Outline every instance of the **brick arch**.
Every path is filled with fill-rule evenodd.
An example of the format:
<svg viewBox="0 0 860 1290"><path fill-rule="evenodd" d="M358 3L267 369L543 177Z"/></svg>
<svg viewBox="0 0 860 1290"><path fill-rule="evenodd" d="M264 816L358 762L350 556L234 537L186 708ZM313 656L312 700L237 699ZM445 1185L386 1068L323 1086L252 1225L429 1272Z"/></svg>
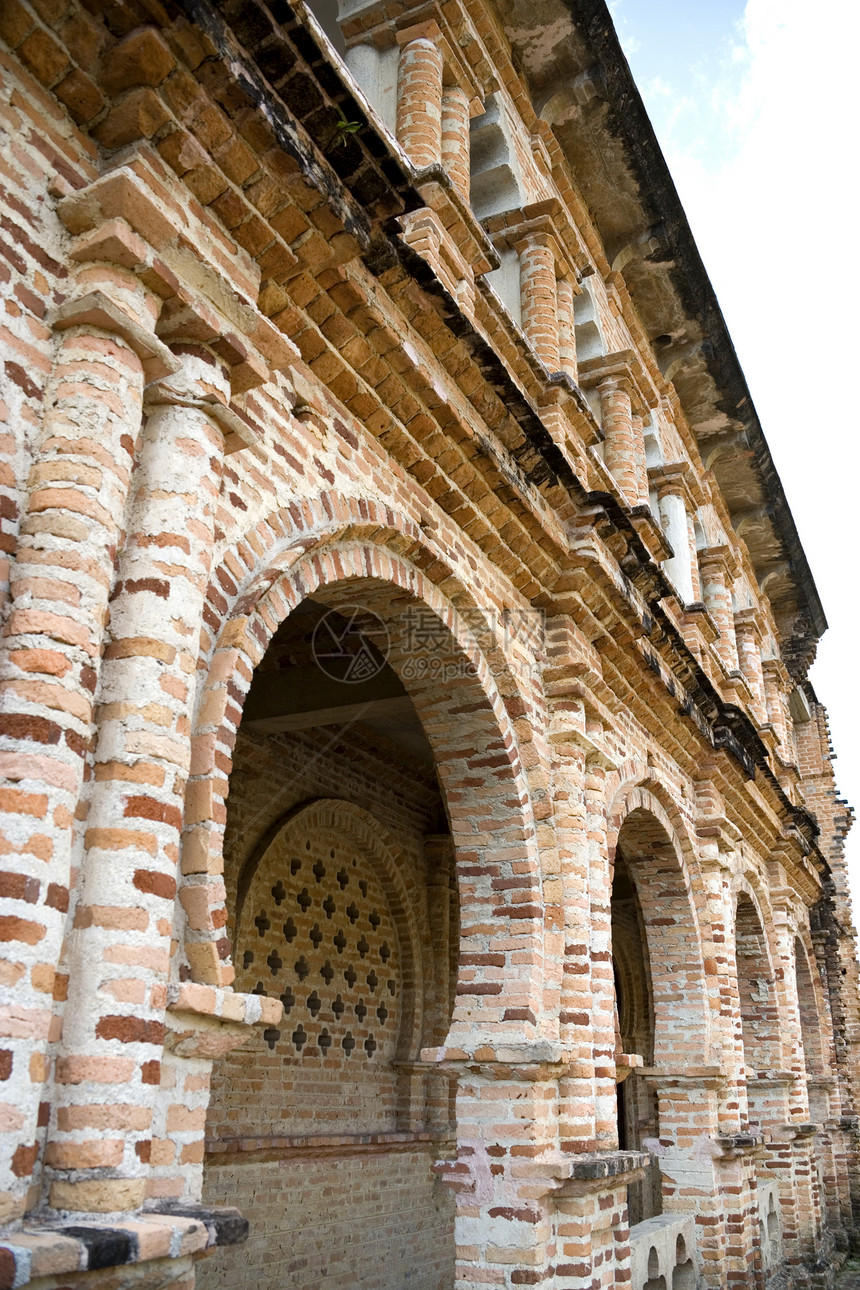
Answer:
<svg viewBox="0 0 860 1290"><path fill-rule="evenodd" d="M765 952L767 968L772 979L776 982L777 976L775 965L779 958L774 939L774 917L767 891L756 873L750 869L736 876L732 884L732 902L736 920L739 900L745 896L752 905L761 930Z"/></svg>
<svg viewBox="0 0 860 1290"><path fill-rule="evenodd" d="M813 970L814 959L811 958L800 936L797 932L794 938L794 955L800 1026L805 1066L808 1079L825 1073L825 1055L826 1049L822 1024L821 1002L816 983L817 970Z"/></svg>
<svg viewBox="0 0 860 1290"><path fill-rule="evenodd" d="M297 499L266 516L225 551L212 573L207 593L199 658L207 666L221 646L224 628L230 620L249 615L283 573L304 553L342 542L367 542L406 559L434 585L443 585L454 604L475 606L495 599L502 608L497 592L487 588L485 596L469 594L466 579L459 578L444 533L436 542L420 524L386 504L329 490L309 498ZM516 683L501 660L496 670L496 683L503 696L513 693ZM474 571L466 553L460 554L467 577Z"/></svg>
<svg viewBox="0 0 860 1290"><path fill-rule="evenodd" d="M779 989L774 963L777 958L772 944L773 922L770 908L757 884L749 875L737 878L733 889L735 958L737 970L740 1015L745 1067L755 1069L779 1068L785 1065L784 1041L779 1022L780 1009L784 1006L784 991Z"/></svg>
<svg viewBox="0 0 860 1290"><path fill-rule="evenodd" d="M710 1022L701 936L691 877L693 849L650 786L625 784L617 791L608 809L607 835L610 869L614 873L615 854L620 841L637 893L644 923L651 978L654 1025L654 1063L668 1062L677 1051L689 1051L691 1063L707 1063L710 1045Z"/></svg>
<svg viewBox="0 0 860 1290"><path fill-rule="evenodd" d="M236 592L208 659L197 709L182 858L184 880L198 885L222 870L221 852L232 751L252 673L278 626L301 601L311 596L335 607L358 602L385 617L394 596L399 606L418 605L438 627L442 679L406 675L404 641L394 635L389 661L403 679L434 752L458 860L464 952L471 957L469 979L461 981L453 1025L460 1045L474 1026L491 1025L496 1032L522 1034L523 1025L537 1025L540 1007L543 916L540 870L528 783L515 730L498 682L510 692L512 678L504 673L498 677L451 597L399 550L411 534L374 530L375 537L343 537L344 525L338 524L338 539L318 544L311 533L295 544L290 564L279 548L274 573L268 566ZM224 928L224 887L217 878L210 883L210 912L204 924L186 929L185 949L193 976L227 985L233 976ZM434 574L452 591L451 571L439 566ZM519 956L535 964L524 978ZM363 525L374 528L373 517L363 516Z"/></svg>

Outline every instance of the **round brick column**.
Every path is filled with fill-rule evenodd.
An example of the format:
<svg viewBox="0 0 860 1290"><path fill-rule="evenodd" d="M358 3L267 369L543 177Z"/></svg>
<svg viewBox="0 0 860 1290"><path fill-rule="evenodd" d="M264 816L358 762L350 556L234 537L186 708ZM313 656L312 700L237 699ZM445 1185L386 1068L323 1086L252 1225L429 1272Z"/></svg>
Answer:
<svg viewBox="0 0 860 1290"><path fill-rule="evenodd" d="M404 42L401 49L398 70L396 136L414 167L420 170L440 162L442 154L442 95L443 59L437 44L430 36L424 35Z"/></svg>
<svg viewBox="0 0 860 1290"><path fill-rule="evenodd" d="M558 330L555 251L551 238L545 234L532 234L519 244L522 323L523 330L541 362L552 373L559 370L559 335Z"/></svg>
<svg viewBox="0 0 860 1290"><path fill-rule="evenodd" d="M4 680L0 696L0 728L4 746L0 756L0 827L7 839L0 883L4 904L0 938L15 990L14 1021L4 1045L9 1071L2 1163L4 1177L17 1180L0 1205L5 1219L38 1201L38 1188L27 1190L38 1157L39 1105L50 1069L45 1050L55 1036L51 997L63 998L55 977L66 923L75 814L83 779L113 566L140 428L143 390L147 376L168 370L170 356L153 332L160 303L127 271L105 263L79 269L64 305L55 313L56 356L48 387L41 435L28 481L29 495L11 576L11 604L4 635Z"/></svg>
<svg viewBox="0 0 860 1290"><path fill-rule="evenodd" d="M734 623L740 669L750 689L752 714L758 726L766 724L768 719L766 706L759 631L755 619L755 612L751 610L744 610L735 615Z"/></svg>
<svg viewBox="0 0 860 1290"><path fill-rule="evenodd" d="M470 201L470 102L467 94L459 85L444 88L442 97L441 116L441 160L456 189L466 203Z"/></svg>
<svg viewBox="0 0 860 1290"><path fill-rule="evenodd" d="M662 486L659 492L659 502L660 516L664 533L673 548L673 557L665 562L663 567L676 589L679 598L683 605L692 603L694 594L690 555L688 518L683 494L669 486Z"/></svg>
<svg viewBox="0 0 860 1290"><path fill-rule="evenodd" d="M129 531L113 599L100 689L94 784L91 789L78 902L69 941L70 981L61 1055L57 1065L57 1110L45 1159L54 1174L49 1198L54 1208L92 1212L135 1209L144 1198L150 1149L152 1110L159 1083L183 801L190 754L190 720L197 656L197 639L209 573L224 440L214 411L229 400L229 375L203 346L175 346L182 370L153 390L129 514ZM184 907L192 927L201 913L192 899Z"/></svg>
<svg viewBox="0 0 860 1290"><path fill-rule="evenodd" d="M575 383L577 380L577 361L576 357L574 304L575 294L573 281L568 275L557 278L556 286L559 351L559 366Z"/></svg>
<svg viewBox="0 0 860 1290"><path fill-rule="evenodd" d="M726 548L720 547L699 551L699 568L704 602L719 632L717 650L727 671L738 670L737 646L734 628L734 619Z"/></svg>
<svg viewBox="0 0 860 1290"><path fill-rule="evenodd" d="M762 659L762 670L764 691L768 720L776 732L780 754L786 760L790 760L791 756L788 737L786 712L783 697L783 679L785 675L785 667L778 658Z"/></svg>
<svg viewBox="0 0 860 1290"><path fill-rule="evenodd" d="M628 506L635 506L647 500L648 492L645 465L644 440L641 419L633 415L629 385L623 377L610 377L599 383L602 424L605 437L604 454L605 464L615 480L623 500Z"/></svg>
<svg viewBox="0 0 860 1290"><path fill-rule="evenodd" d="M687 542L689 557L693 599L694 603L700 603L702 594L700 575L699 574L695 515L688 510L687 515Z"/></svg>

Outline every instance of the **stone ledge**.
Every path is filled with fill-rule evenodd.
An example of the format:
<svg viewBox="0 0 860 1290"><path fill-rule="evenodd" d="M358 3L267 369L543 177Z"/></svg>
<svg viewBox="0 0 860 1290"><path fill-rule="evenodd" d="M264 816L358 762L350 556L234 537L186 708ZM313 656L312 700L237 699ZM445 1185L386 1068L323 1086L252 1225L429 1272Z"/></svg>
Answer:
<svg viewBox="0 0 860 1290"><path fill-rule="evenodd" d="M625 1150L592 1153L565 1159L556 1175L557 1181L550 1190L556 1199L572 1198L611 1189L618 1189L642 1178L652 1158L647 1152Z"/></svg>
<svg viewBox="0 0 860 1290"><path fill-rule="evenodd" d="M279 1000L263 995L237 993L232 989L191 982L169 987L168 1010L172 1013L189 1013L197 1016L250 1025L266 1024L273 1025L281 1018L283 1007Z"/></svg>
<svg viewBox="0 0 860 1290"><path fill-rule="evenodd" d="M249 1224L236 1208L212 1209L201 1205L160 1206L157 1212L139 1214L112 1222L60 1221L31 1222L0 1242L0 1290L16 1290L39 1278L97 1270L195 1254L215 1246L242 1243L248 1236Z"/></svg>
<svg viewBox="0 0 860 1290"><path fill-rule="evenodd" d="M468 1074L489 1080L537 1081L542 1080L555 1080L561 1077L574 1078L588 1078L592 1068L573 1062L570 1054L559 1041L543 1039L521 1041L501 1038L495 1041L478 1044L471 1052L453 1045L422 1049L420 1055L421 1063L445 1073L463 1075Z"/></svg>
<svg viewBox="0 0 860 1290"><path fill-rule="evenodd" d="M715 1157L730 1160L739 1156L756 1150L765 1144L765 1137L764 1133L755 1133L750 1132L727 1135L715 1135L713 1139L716 1148Z"/></svg>
<svg viewBox="0 0 860 1290"><path fill-rule="evenodd" d="M619 1151L615 1152L596 1153L574 1157L567 1166L567 1178L572 1181L598 1181L616 1177L647 1166L650 1161L650 1153L638 1151Z"/></svg>

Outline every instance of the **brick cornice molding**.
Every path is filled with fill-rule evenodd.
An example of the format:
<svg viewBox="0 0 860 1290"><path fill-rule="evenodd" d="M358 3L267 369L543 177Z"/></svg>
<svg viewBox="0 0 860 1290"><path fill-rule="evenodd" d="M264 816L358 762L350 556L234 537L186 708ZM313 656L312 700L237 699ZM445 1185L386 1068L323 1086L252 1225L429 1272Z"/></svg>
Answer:
<svg viewBox="0 0 860 1290"><path fill-rule="evenodd" d="M737 558L727 543L699 549L698 554L700 568L703 572L712 570L726 577L734 578L738 576L740 568Z"/></svg>
<svg viewBox="0 0 860 1290"><path fill-rule="evenodd" d="M230 366L233 394L241 393L266 383L275 371L289 369L301 360L297 347L257 307L261 271L248 254L225 236L222 248L207 259L203 253L212 240L200 236L182 184L171 174L165 177L163 164L142 145L130 159L84 188L59 200L57 214L74 238L69 256L80 264L106 260L130 270L163 302L156 330L163 341L190 340L211 344L220 358Z"/></svg>

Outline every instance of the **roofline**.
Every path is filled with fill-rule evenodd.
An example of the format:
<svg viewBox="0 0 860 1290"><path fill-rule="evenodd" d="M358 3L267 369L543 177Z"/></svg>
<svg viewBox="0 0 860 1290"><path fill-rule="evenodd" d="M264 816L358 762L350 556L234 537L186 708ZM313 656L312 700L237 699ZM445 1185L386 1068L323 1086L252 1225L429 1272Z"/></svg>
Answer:
<svg viewBox="0 0 860 1290"><path fill-rule="evenodd" d="M688 294L692 312L701 322L704 335L703 349L722 375L735 407L744 408L743 419L769 505L817 639L828 629L823 606L783 488L719 303L694 238L667 163L618 38L606 0L560 0L577 24L581 26L601 63L611 103L632 144L629 158L644 192L651 197L663 221Z"/></svg>

